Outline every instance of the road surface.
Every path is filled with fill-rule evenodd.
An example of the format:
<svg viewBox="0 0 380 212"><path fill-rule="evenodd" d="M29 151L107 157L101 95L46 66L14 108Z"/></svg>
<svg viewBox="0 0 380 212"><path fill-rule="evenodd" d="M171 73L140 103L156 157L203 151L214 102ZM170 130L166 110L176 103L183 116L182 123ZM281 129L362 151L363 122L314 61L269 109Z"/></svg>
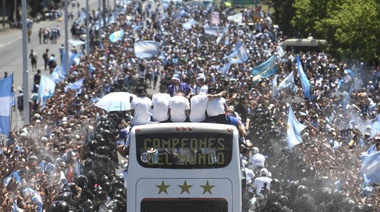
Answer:
<svg viewBox="0 0 380 212"><path fill-rule="evenodd" d="M50 54L55 53L59 65L60 64L59 53L59 48L63 43L64 45L65 33L64 21L52 20L45 20L38 23L34 22L32 30L31 41L27 47L28 57L32 48L38 55L37 66L41 71L43 75L50 75L49 72L44 70L44 64L42 56L46 49L49 49ZM0 33L0 49L1 53L0 62L0 76L3 78L4 72L13 73L14 84L14 88L16 91L16 97L19 93L18 88L22 86L23 82L22 72L23 68L22 50L23 52L22 41L22 30L18 29L11 29ZM58 26L61 30L61 35L56 44L40 44L39 41L38 32L40 28L50 28ZM22 117L16 107L16 111L12 111L12 119L11 130L19 129L25 125ZM77 16L78 12L81 8L86 6L86 0L76 0L80 3L80 7L71 7L71 0L68 0L69 5L68 10L69 12L73 11L74 15L74 21ZM33 84L33 77L36 72L33 72L29 58L28 59L29 96L31 93L31 88ZM90 11L98 9L98 0L89 0L89 7ZM73 22L71 19L68 23L69 39L71 38L70 28ZM72 45L69 45L69 49L71 49ZM64 10L60 11L64 14ZM111 6L113 6L112 1L111 2Z"/></svg>

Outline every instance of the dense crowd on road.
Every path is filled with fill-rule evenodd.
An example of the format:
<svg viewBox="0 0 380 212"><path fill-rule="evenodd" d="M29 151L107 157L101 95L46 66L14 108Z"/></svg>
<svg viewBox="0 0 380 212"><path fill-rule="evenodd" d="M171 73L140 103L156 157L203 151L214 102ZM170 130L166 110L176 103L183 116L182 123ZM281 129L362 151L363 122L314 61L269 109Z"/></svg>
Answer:
<svg viewBox="0 0 380 212"><path fill-rule="evenodd" d="M17 208L29 211L125 211L126 197L123 174L127 158L123 142L115 143L126 136L125 129L131 125L168 121L204 121L235 124L239 129L242 165L246 170L247 186L253 189L261 199L257 211L379 211L379 195L377 183L363 186L364 179L360 174L360 155L373 145L378 150L380 143L379 129L377 123L378 106L380 101L378 80L380 76L379 67L354 61L336 61L323 52L298 52L311 86L312 97L305 99L297 72L296 59L297 53L290 51L280 54L277 47L286 39L279 27L273 24L267 11L211 5L160 3L154 10L152 4L134 1L120 8L116 21L103 28L102 36L96 27L91 31L93 40L102 37L101 45L91 46L91 53L83 55L78 65L73 64L64 81L58 84L52 97L43 105L31 100L31 124L11 133L10 139L3 139L0 157L1 194L0 209L7 212ZM117 91L134 92L140 98L132 103L132 113L120 112L107 112L93 105L106 94ZM281 82L294 71L294 85L283 88L275 95L272 89L275 75L254 81L251 70L268 59L274 55L276 59L276 83ZM289 106L293 108L296 118L307 127L302 133L302 143L291 149L287 148L287 121ZM135 58L133 44L140 40L154 40L161 43L161 54L148 59ZM239 39L246 48L250 58L245 62L231 65L226 69L227 60L222 59L233 51L234 45ZM227 32L223 37L207 35L204 31L204 23L211 23L211 11L220 13L219 26L228 26ZM251 27L247 24L238 24L226 19L237 12L242 12L244 21L249 23L257 13L262 17ZM109 35L121 29L125 32L123 39L110 43ZM65 86L83 78L84 82L80 89L66 91ZM162 101L167 101L167 114L155 111ZM192 107L205 108L206 114L192 114ZM192 18L197 22L186 30L182 25ZM159 90L158 94L149 94L147 89ZM269 182L263 190L261 182ZM94 12L92 24L98 19ZM117 154L124 156L125 160L118 159ZM150 111L153 117L144 117ZM154 98L159 94L166 98ZM36 86L40 77L35 78ZM206 101L206 109L202 103Z"/></svg>

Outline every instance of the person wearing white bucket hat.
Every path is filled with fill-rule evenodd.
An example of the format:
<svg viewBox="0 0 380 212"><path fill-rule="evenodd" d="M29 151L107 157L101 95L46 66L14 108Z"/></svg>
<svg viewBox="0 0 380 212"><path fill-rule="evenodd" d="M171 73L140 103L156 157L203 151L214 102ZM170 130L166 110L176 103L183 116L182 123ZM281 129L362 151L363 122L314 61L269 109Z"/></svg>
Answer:
<svg viewBox="0 0 380 212"><path fill-rule="evenodd" d="M191 90L191 87L186 83L181 83L181 78L179 74L174 74L171 79L172 80L172 84L168 86L168 91L167 91L170 95L171 97L175 96L176 93L181 90L184 92L186 98L190 94Z"/></svg>

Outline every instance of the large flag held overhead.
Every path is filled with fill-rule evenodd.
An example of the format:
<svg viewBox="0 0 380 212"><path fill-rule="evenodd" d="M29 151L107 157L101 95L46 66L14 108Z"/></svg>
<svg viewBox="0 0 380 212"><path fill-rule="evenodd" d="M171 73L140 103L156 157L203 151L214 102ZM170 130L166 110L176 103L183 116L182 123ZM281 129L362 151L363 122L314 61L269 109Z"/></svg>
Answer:
<svg viewBox="0 0 380 212"><path fill-rule="evenodd" d="M0 134L4 134L8 136L9 137L11 123L11 105L12 97L11 99L12 88L13 78L13 74L12 74L7 77L0 80Z"/></svg>
<svg viewBox="0 0 380 212"><path fill-rule="evenodd" d="M48 77L44 75L41 75L40 86L39 84L38 95L38 102L41 102L41 100L44 106L45 104L47 99L48 99L54 95L56 85L54 81Z"/></svg>
<svg viewBox="0 0 380 212"><path fill-rule="evenodd" d="M27 196L31 197L32 202L33 202L38 206L37 211L38 212L42 212L43 206L42 208L43 204L43 200L40 194L35 190L29 187L28 187L23 190L23 195L27 195Z"/></svg>
<svg viewBox="0 0 380 212"><path fill-rule="evenodd" d="M120 31L116 31L112 33L109 37L109 40L114 43L118 41L122 40L124 33L124 31L122 30L118 30Z"/></svg>
<svg viewBox="0 0 380 212"><path fill-rule="evenodd" d="M65 79L65 74L63 72L61 67L60 66L56 66L51 75L50 74L50 79L51 79L56 83L58 83Z"/></svg>
<svg viewBox="0 0 380 212"><path fill-rule="evenodd" d="M112 24L116 22L115 14L112 14L109 20L109 24Z"/></svg>
<svg viewBox="0 0 380 212"><path fill-rule="evenodd" d="M297 56L297 68L301 82L301 84L303 89L304 97L310 99L311 94L310 91L310 86L309 81L304 71L301 63L300 58L301 57Z"/></svg>
<svg viewBox="0 0 380 212"><path fill-rule="evenodd" d="M232 15L227 17L227 20L230 21L237 23L241 23L243 22L243 18L242 13L237 13L239 14Z"/></svg>
<svg viewBox="0 0 380 212"><path fill-rule="evenodd" d="M68 89L77 90L81 88L84 80L84 78L81 79L69 85L65 86L64 90L65 90L66 93Z"/></svg>
<svg viewBox="0 0 380 212"><path fill-rule="evenodd" d="M253 79L253 81L257 81L271 76L276 73L277 69L276 62L276 57L274 56L270 57L268 60L252 69L251 72L252 76L254 76Z"/></svg>
<svg viewBox="0 0 380 212"><path fill-rule="evenodd" d="M376 145L374 144L367 150L367 154L377 153L375 152L377 152Z"/></svg>
<svg viewBox="0 0 380 212"><path fill-rule="evenodd" d="M149 40L144 40L146 41L140 41L135 43L134 46L135 56L140 59L149 58L156 56L159 52L160 43L158 42L153 41Z"/></svg>
<svg viewBox="0 0 380 212"><path fill-rule="evenodd" d="M198 22L193 19L189 19L188 21L182 24L182 28L186 30L188 30L192 28L192 26L196 24Z"/></svg>
<svg viewBox="0 0 380 212"><path fill-rule="evenodd" d="M82 10L80 13L80 14L79 18L75 21L77 25L81 25L84 24L86 19L87 13L85 10Z"/></svg>
<svg viewBox="0 0 380 212"><path fill-rule="evenodd" d="M231 64L231 61L230 61L224 65L221 69L222 73L224 77L227 75L227 72Z"/></svg>
<svg viewBox="0 0 380 212"><path fill-rule="evenodd" d="M294 72L292 71L289 75L282 80L278 86L277 90L278 89L279 90L289 87L291 89L293 88L294 84Z"/></svg>
<svg viewBox="0 0 380 212"><path fill-rule="evenodd" d="M229 25L227 25L224 30L218 37L216 41L216 42L218 45L224 36L225 38L225 36L229 29ZM229 41L228 40L228 35L227 38L225 40L225 45L228 45ZM227 44L226 42L227 39Z"/></svg>
<svg viewBox="0 0 380 212"><path fill-rule="evenodd" d="M76 46L85 44L86 42L79 40L75 40L71 39L68 41L72 46Z"/></svg>
<svg viewBox="0 0 380 212"><path fill-rule="evenodd" d="M378 152L376 152L369 154L363 154L361 157L362 160L361 173L362 176L366 176L368 180L368 184L371 184L376 182L380 182L380 152L376 151Z"/></svg>
<svg viewBox="0 0 380 212"><path fill-rule="evenodd" d="M290 148L290 149L302 142L302 139L300 134L302 130L303 130L307 127L299 122L295 116L291 107L290 105L289 110L287 128L287 138L288 148Z"/></svg>
<svg viewBox="0 0 380 212"><path fill-rule="evenodd" d="M5 178L4 178L3 182L4 182L5 187L7 187L12 178L16 181L14 182L21 183L21 179L18 173L18 171L12 171L10 175Z"/></svg>
<svg viewBox="0 0 380 212"><path fill-rule="evenodd" d="M240 39L239 39L235 45L233 53L223 58L225 60L230 59L230 63L233 64L243 63L248 60L249 56L246 49L242 43Z"/></svg>
<svg viewBox="0 0 380 212"><path fill-rule="evenodd" d="M281 58L285 56L285 52L281 46L280 45L276 47L278 48L276 50L278 54Z"/></svg>

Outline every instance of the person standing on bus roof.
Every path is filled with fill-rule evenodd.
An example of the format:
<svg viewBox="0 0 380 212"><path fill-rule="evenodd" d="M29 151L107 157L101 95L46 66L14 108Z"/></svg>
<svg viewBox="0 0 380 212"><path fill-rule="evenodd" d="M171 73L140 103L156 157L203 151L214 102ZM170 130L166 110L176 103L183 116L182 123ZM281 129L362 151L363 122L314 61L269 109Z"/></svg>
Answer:
<svg viewBox="0 0 380 212"><path fill-rule="evenodd" d="M175 96L178 91L182 90L184 92L184 96L187 97L190 93L191 91L191 87L186 83L181 83L180 80L180 75L178 74L174 74L172 78L171 77L172 82L173 83L168 86L168 91L167 91L171 97Z"/></svg>
<svg viewBox="0 0 380 212"><path fill-rule="evenodd" d="M165 85L161 85L160 88L159 93L154 94L152 97L152 120L155 121L161 122L165 122L169 120L169 104L171 97L167 92L167 88Z"/></svg>
<svg viewBox="0 0 380 212"><path fill-rule="evenodd" d="M148 124L150 122L151 118L151 110L152 102L150 98L146 97L146 93L144 87L140 86L136 88L136 90L137 98L133 99L131 103L131 114L133 117L131 121L133 126Z"/></svg>
<svg viewBox="0 0 380 212"><path fill-rule="evenodd" d="M211 99L209 100L207 104L207 108L208 122L213 123L220 123L227 124L226 117L227 106L225 98L221 97L217 97L219 98ZM208 93L211 94L216 94L217 92L217 90L216 85L210 85L208 88Z"/></svg>
<svg viewBox="0 0 380 212"><path fill-rule="evenodd" d="M207 86L203 86L199 91L197 95L192 96L190 100L190 107L191 105L189 118L191 122L202 122L206 121L207 117L206 114L207 106L207 102L211 99L222 97L225 93L225 91L215 94L207 94L207 90L208 90Z"/></svg>
<svg viewBox="0 0 380 212"><path fill-rule="evenodd" d="M188 121L188 115L190 112L190 105L189 101L185 96L185 94L183 90L178 90L175 96L171 97L169 104L169 108L170 118L172 122L183 122Z"/></svg>
<svg viewBox="0 0 380 212"><path fill-rule="evenodd" d="M206 90L207 92L208 88L206 84L205 85L206 79L206 78L204 74L203 73L199 73L201 74L198 74L196 79L197 81L197 82L192 91L193 94L199 94L202 90Z"/></svg>

